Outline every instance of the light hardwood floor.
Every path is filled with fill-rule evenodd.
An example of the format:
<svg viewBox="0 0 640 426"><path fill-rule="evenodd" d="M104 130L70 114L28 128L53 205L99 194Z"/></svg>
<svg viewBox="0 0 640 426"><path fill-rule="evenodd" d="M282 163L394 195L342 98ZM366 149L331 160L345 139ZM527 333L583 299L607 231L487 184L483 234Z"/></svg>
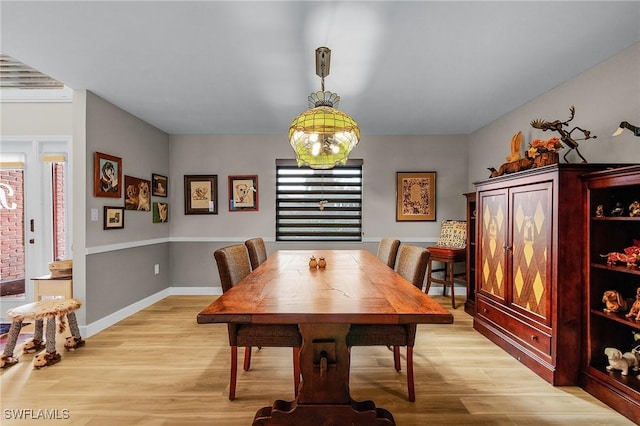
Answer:
<svg viewBox="0 0 640 426"><path fill-rule="evenodd" d="M257 408L269 405L276 399L293 399L291 350L287 348L265 348L254 352L251 371L245 372L239 367L236 401L228 401L229 350L226 324L200 325L196 324L196 314L212 300L212 296L171 296L87 339L86 346L74 352L63 352L61 339L57 340L63 357L61 363L39 370L32 369L33 355L20 355L20 363L1 372L1 424L122 425L250 425ZM355 399L373 399L378 407L390 409L399 425L628 425L632 423L577 387L552 387L472 329L471 317L459 306L454 312L454 325L419 325L414 355L417 399L415 403L407 402L404 358L401 373L394 372L391 351L384 347L356 348L352 349L351 392ZM40 409L64 417L54 421L42 421ZM32 411L27 421L17 421L14 416ZM450 307L450 299L436 297L444 307Z"/></svg>

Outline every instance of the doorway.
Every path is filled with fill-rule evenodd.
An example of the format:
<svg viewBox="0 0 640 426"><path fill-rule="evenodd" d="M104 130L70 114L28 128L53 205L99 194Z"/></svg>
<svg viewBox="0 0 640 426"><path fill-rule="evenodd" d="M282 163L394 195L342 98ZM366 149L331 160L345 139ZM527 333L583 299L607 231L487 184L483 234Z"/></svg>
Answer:
<svg viewBox="0 0 640 426"><path fill-rule="evenodd" d="M33 300L33 289L30 279L49 274L48 265L53 260L70 258L70 189L71 176L69 157L70 140L63 138L47 138L39 137L30 139L15 138L1 141L0 160L0 230L2 237L0 248L0 300L3 312L10 308Z"/></svg>

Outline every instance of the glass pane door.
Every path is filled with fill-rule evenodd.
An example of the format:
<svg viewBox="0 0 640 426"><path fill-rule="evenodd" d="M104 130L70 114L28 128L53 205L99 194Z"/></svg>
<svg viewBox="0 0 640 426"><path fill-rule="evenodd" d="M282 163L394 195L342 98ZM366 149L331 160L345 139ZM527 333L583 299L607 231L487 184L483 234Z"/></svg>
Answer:
<svg viewBox="0 0 640 426"><path fill-rule="evenodd" d="M24 189L24 154L14 154L9 156L5 154L2 159L6 161L0 162L0 232L2 239L0 246L0 296L4 298L25 299L25 243L24 238L25 234Z"/></svg>
<svg viewBox="0 0 640 426"><path fill-rule="evenodd" d="M62 140L16 140L8 141L3 139L1 143L0 158L0 233L2 237L0 247L0 257L1 317L9 309L34 299L32 279L49 274L48 264L54 260L70 258L69 246L70 238L69 232L68 179L69 170L66 160L69 141Z"/></svg>

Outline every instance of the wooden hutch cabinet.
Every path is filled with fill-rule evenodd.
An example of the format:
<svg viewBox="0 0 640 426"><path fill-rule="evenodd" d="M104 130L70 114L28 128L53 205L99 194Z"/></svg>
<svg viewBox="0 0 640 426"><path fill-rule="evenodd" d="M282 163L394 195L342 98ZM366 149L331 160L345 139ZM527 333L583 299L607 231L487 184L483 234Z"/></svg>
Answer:
<svg viewBox="0 0 640 426"><path fill-rule="evenodd" d="M477 214L476 205L476 192L465 193L467 209L466 216L467 230L466 245L467 249L466 258L466 272L465 276L466 280L466 292L467 294L464 309L469 315L474 316L476 309L475 307L476 277L475 258L476 254L476 218Z"/></svg>
<svg viewBox="0 0 640 426"><path fill-rule="evenodd" d="M624 253L624 249L640 240L640 217L630 216L629 207L632 202L640 200L640 165L587 174L584 178L586 202L584 212L586 224L585 267L585 312L586 318L583 347L583 360L580 385L587 391L633 421L640 422L640 374L630 368L627 376L623 376L619 370L607 371L608 360L604 352L605 347L617 348L624 353L639 345L640 341L632 338L636 332L640 337L640 321L634 318L626 318L625 313L604 313L603 293L609 290L617 291L623 298L635 300L640 284L640 262L635 266L628 266L623 262L608 264L605 255L612 252ZM621 203L623 209L620 216L611 214L617 203ZM595 214L599 205L603 206L603 215Z"/></svg>
<svg viewBox="0 0 640 426"><path fill-rule="evenodd" d="M582 248L584 244L584 219L582 215L583 197L581 175L591 171L603 169L603 165L579 164L557 164L484 180L475 184L477 189L476 300L476 314L473 327L553 385L577 385L581 361L582 285Z"/></svg>

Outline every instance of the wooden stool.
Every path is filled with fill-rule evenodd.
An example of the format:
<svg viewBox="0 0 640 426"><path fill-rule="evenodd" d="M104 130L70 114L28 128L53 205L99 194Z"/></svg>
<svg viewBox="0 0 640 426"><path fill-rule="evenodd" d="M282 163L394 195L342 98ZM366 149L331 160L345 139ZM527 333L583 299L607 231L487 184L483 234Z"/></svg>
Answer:
<svg viewBox="0 0 640 426"><path fill-rule="evenodd" d="M35 353L46 347L45 353L37 355L34 359L34 368L39 369L59 362L62 358L56 351L55 341L56 331L56 316L59 320L61 333L65 328L64 316L67 318L72 336L67 338L65 344L65 350L71 351L83 346L84 342L81 337L76 319L75 312L82 305L77 299L50 299L22 305L7 312L7 316L12 319L6 346L0 360L0 368L10 367L19 361L12 355L24 320L35 320L34 337L24 344L23 353ZM43 321L47 318L46 346L43 342Z"/></svg>
<svg viewBox="0 0 640 426"><path fill-rule="evenodd" d="M427 279L425 293L428 293L432 282L438 283L443 285L443 295L446 295L447 286L451 286L451 297L453 310L456 308L454 289L454 280L457 278L466 281L466 272L454 273L454 267L455 263L466 261L466 248L459 248L437 247L436 246L427 248L431 254L428 262ZM431 275L435 272L444 272L444 279L435 278ZM433 262L439 262L444 263L444 268L433 269Z"/></svg>

